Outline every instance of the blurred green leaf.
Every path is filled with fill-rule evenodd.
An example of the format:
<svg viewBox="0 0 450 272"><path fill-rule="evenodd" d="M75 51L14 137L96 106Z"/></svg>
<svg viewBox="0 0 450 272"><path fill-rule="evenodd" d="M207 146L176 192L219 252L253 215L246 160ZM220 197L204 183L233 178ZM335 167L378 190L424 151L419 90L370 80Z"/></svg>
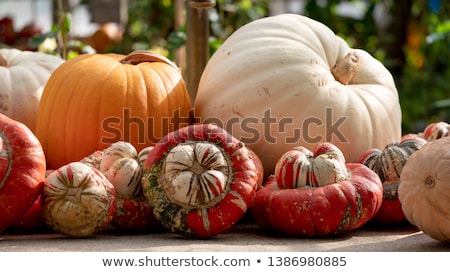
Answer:
<svg viewBox="0 0 450 272"><path fill-rule="evenodd" d="M175 31L170 33L168 38L168 42L171 47L171 49L176 49L180 48L186 44L186 33L182 31Z"/></svg>

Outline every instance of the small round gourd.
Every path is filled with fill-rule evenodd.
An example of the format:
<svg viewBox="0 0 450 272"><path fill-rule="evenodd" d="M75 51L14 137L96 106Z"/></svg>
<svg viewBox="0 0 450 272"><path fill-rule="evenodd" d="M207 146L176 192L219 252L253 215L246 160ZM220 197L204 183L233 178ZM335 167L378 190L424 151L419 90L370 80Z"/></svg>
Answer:
<svg viewBox="0 0 450 272"><path fill-rule="evenodd" d="M370 169L359 163L346 163L341 151L335 146L329 143L318 144L312 152L303 147L298 147L285 153L279 160L277 164L275 174L270 176L262 188L257 192L254 204L251 210L256 222L265 229L280 232L290 236L327 236L334 235L358 228L371 220L381 206L382 198L382 186L379 177Z"/></svg>
<svg viewBox="0 0 450 272"><path fill-rule="evenodd" d="M205 125L197 124L185 127L168 134L149 152L144 166L145 172L142 180L143 192L153 209L155 215L167 230L180 234L188 238L210 238L230 230L246 212L252 206L261 173L254 156L246 149L245 145L220 127L209 124Z"/></svg>
<svg viewBox="0 0 450 272"><path fill-rule="evenodd" d="M140 166L137 160L133 158L128 158L126 157L117 159L104 173L106 178L112 183L115 189L118 196L126 198L130 198L139 196L142 192L141 181L143 170Z"/></svg>
<svg viewBox="0 0 450 272"><path fill-rule="evenodd" d="M95 168L102 172L105 176L113 185L118 196L125 198L130 198L138 196L142 193L141 187L142 167L137 160L138 153L135 147L128 142L123 141L119 141L112 144L103 150L94 152L80 160L80 162Z"/></svg>
<svg viewBox="0 0 450 272"><path fill-rule="evenodd" d="M48 226L57 232L76 238L89 237L99 232L108 226L112 220L114 215L116 202L116 195L114 187L100 171L94 168L80 162L74 162L63 166L50 173L45 180L42 197L43 205L43 216Z"/></svg>
<svg viewBox="0 0 450 272"><path fill-rule="evenodd" d="M424 138L428 141L432 141L440 138L449 136L450 132L450 126L447 122L441 121L439 122L435 122L428 125L427 126L424 130L423 134Z"/></svg>
<svg viewBox="0 0 450 272"><path fill-rule="evenodd" d="M149 153L153 148L153 146L148 146L144 148L138 153L137 158L139 165L143 168L144 168L145 160L146 162Z"/></svg>
<svg viewBox="0 0 450 272"><path fill-rule="evenodd" d="M131 143L123 141L119 141L114 143L113 143L105 149L103 150L103 154L99 166L99 170L104 173L113 165L116 160L123 158L137 158L137 151L135 147Z"/></svg>
<svg viewBox="0 0 450 272"><path fill-rule="evenodd" d="M370 149L361 156L360 162L375 172L381 179L383 186L383 202L378 212L371 222L381 225L391 225L406 221L406 218L402 210L402 207L398 197L398 189L400 182L400 176L403 168L407 161L413 153L420 149L427 141L423 138L412 135L404 135L401 141L389 143L384 149L378 149L374 148Z"/></svg>

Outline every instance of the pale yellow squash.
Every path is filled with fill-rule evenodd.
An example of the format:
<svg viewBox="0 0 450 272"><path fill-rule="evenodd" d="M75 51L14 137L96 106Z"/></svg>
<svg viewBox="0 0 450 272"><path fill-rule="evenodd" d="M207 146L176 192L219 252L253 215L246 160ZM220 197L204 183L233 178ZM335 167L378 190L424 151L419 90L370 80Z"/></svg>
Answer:
<svg viewBox="0 0 450 272"><path fill-rule="evenodd" d="M403 168L400 177L401 182L398 188L398 194L402 209L407 219L425 233L435 239L443 241L450 241L450 137L444 137L427 143L419 150L413 153L409 158Z"/></svg>

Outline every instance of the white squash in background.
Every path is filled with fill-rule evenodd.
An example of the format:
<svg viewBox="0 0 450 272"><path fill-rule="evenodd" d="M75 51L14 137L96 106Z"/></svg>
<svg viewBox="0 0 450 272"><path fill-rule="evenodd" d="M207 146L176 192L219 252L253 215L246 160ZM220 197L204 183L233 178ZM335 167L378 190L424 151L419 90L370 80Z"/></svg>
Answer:
<svg viewBox="0 0 450 272"><path fill-rule="evenodd" d="M450 242L450 137L440 137L442 138L432 140L413 153L406 162L400 175L400 184L398 188L398 197L401 203L402 210L409 222L416 226L426 234L435 239L446 242Z"/></svg>
<svg viewBox="0 0 450 272"><path fill-rule="evenodd" d="M4 114L9 117L24 124L34 132L38 107L44 86L50 76L57 67L65 61L62 58L55 56L38 52L24 51L12 48L0 48L0 113Z"/></svg>

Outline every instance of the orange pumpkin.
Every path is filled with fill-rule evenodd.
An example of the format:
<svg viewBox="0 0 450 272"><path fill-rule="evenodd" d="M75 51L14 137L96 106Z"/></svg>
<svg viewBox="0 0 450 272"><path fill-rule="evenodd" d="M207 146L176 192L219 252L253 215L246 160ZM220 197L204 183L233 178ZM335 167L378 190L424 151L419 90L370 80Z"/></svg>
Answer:
<svg viewBox="0 0 450 272"><path fill-rule="evenodd" d="M157 142L169 132L190 123L188 118L191 107L191 103L185 83L177 66L168 59L160 55L146 51L135 51L126 56L119 54L84 54L67 61L56 69L48 81L44 89L38 111L36 130L36 135L41 142L46 155L48 168L55 169L70 162L78 161L97 150L102 150L117 141L126 141L131 143L138 151Z"/></svg>

